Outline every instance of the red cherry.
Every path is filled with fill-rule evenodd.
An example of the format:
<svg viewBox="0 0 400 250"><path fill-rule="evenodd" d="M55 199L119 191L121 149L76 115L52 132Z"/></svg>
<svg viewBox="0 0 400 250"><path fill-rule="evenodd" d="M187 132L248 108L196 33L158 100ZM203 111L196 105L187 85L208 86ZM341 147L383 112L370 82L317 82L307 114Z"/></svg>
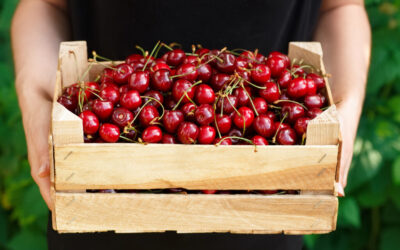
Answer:
<svg viewBox="0 0 400 250"><path fill-rule="evenodd" d="M183 79L178 79L174 84L172 90L172 95L175 101L177 102L182 98L180 97L184 96L181 102L182 103L187 103L191 101L187 98L187 96L191 99L193 99L195 92L195 88L192 87L192 83L190 81ZM186 96L185 94L186 91Z"/></svg>
<svg viewBox="0 0 400 250"><path fill-rule="evenodd" d="M263 98L257 97L255 98L254 98L253 102L254 106L257 111L259 115L264 114L268 111L268 105L266 101Z"/></svg>
<svg viewBox="0 0 400 250"><path fill-rule="evenodd" d="M140 61L143 57L142 55L138 54L132 54L128 56L125 60L126 63L129 64L134 63Z"/></svg>
<svg viewBox="0 0 400 250"><path fill-rule="evenodd" d="M291 69L293 74L294 74L298 76L304 76L305 73L304 68L301 68L300 65L293 65L293 67Z"/></svg>
<svg viewBox="0 0 400 250"><path fill-rule="evenodd" d="M196 108L197 108L195 104L189 102L184 105L183 105L181 109L184 114L186 120L194 122L195 120L195 116L194 116Z"/></svg>
<svg viewBox="0 0 400 250"><path fill-rule="evenodd" d="M221 138L216 138L213 143L215 144L222 145L233 145L232 139L230 138L228 138L225 136Z"/></svg>
<svg viewBox="0 0 400 250"><path fill-rule="evenodd" d="M321 89L325 87L325 81L323 77L317 74L313 73L309 73L308 75L307 73L307 79L312 79L314 82L317 88L317 89Z"/></svg>
<svg viewBox="0 0 400 250"><path fill-rule="evenodd" d="M131 110L133 110L141 106L142 102L139 92L136 90L131 90L123 94L122 95L120 99L120 105L125 108Z"/></svg>
<svg viewBox="0 0 400 250"><path fill-rule="evenodd" d="M197 69L195 66L195 65L189 63L187 64L183 64L177 69L176 74L177 75L182 75L178 78L183 79L190 81L195 81L197 78L198 74Z"/></svg>
<svg viewBox="0 0 400 250"><path fill-rule="evenodd" d="M282 53L277 51L274 51L270 53L268 57L268 58L273 57L279 57L283 59L284 59L286 66L286 67L290 66L290 60L288 56Z"/></svg>
<svg viewBox="0 0 400 250"><path fill-rule="evenodd" d="M100 88L98 84L95 82L87 82L83 85L85 85L84 89L84 100L89 100L96 96L92 93L98 93Z"/></svg>
<svg viewBox="0 0 400 250"><path fill-rule="evenodd" d="M170 90L172 86L172 81L170 77L170 71L166 69L162 69L155 71L151 78L152 79L151 84L152 87L156 90L166 92Z"/></svg>
<svg viewBox="0 0 400 250"><path fill-rule="evenodd" d="M102 140L103 140L106 142L113 143L118 141L120 134L120 129L115 125L107 123L102 124L99 131L99 134Z"/></svg>
<svg viewBox="0 0 400 250"><path fill-rule="evenodd" d="M220 90L227 84L231 81L231 76L226 74L220 73L217 74L213 75L212 74L210 82L211 84L211 85L215 91L219 91Z"/></svg>
<svg viewBox="0 0 400 250"><path fill-rule="evenodd" d="M185 64L190 63L195 65L198 64L199 61L197 60L200 59L196 56L190 55L188 56L186 56L185 61L184 59L183 64Z"/></svg>
<svg viewBox="0 0 400 250"><path fill-rule="evenodd" d="M161 129L157 126L150 126L145 129L144 130L142 136L143 141L149 143L157 143L161 141L162 139L162 133Z"/></svg>
<svg viewBox="0 0 400 250"><path fill-rule="evenodd" d="M128 92L129 90L129 88L127 84L123 85L119 87L119 91L120 95L122 95Z"/></svg>
<svg viewBox="0 0 400 250"><path fill-rule="evenodd" d="M98 131L99 127L99 121L95 114L90 111L83 111L79 116L82 120L83 126L83 130L85 134L90 134L88 135L94 134Z"/></svg>
<svg viewBox="0 0 400 250"><path fill-rule="evenodd" d="M191 144L195 143L197 139L199 134L199 130L198 126L193 123L189 122L183 122L178 128L177 134L178 138L179 141L184 144Z"/></svg>
<svg viewBox="0 0 400 250"><path fill-rule="evenodd" d="M288 66L286 63L285 59L279 56L269 56L267 60L266 61L266 65L270 68L272 77L279 77L286 68Z"/></svg>
<svg viewBox="0 0 400 250"><path fill-rule="evenodd" d="M121 94L120 89L117 85L112 82L103 82L102 84L101 82L100 89L101 90L102 90L107 87L112 87L118 90L118 92L120 92ZM123 86L125 86L124 84Z"/></svg>
<svg viewBox="0 0 400 250"><path fill-rule="evenodd" d="M220 114L216 116L216 125L215 125L221 134L225 134L229 132L231 128L232 124L232 122L231 118L227 115L220 115Z"/></svg>
<svg viewBox="0 0 400 250"><path fill-rule="evenodd" d="M271 137L275 132L275 128L273 120L271 120L268 116L264 115L260 115L254 119L253 126L254 130L260 135L267 138Z"/></svg>
<svg viewBox="0 0 400 250"><path fill-rule="evenodd" d="M72 112L74 112L77 107L77 102L76 98L73 98L69 96L63 95L56 100L66 108Z"/></svg>
<svg viewBox="0 0 400 250"><path fill-rule="evenodd" d="M250 84L247 82L251 82L251 73L248 71L239 71L238 74L239 76L245 80L246 81L243 81L244 86L248 86Z"/></svg>
<svg viewBox="0 0 400 250"><path fill-rule="evenodd" d="M245 58L241 57L237 57L239 58L236 58L236 71L240 72L245 71L248 67L248 62Z"/></svg>
<svg viewBox="0 0 400 250"><path fill-rule="evenodd" d="M204 83L208 83L208 82L210 79L212 74L212 70L210 65L208 64L202 64L197 70L198 74L197 79L202 81Z"/></svg>
<svg viewBox="0 0 400 250"><path fill-rule="evenodd" d="M214 194L218 191L216 190L202 190L202 193L205 194Z"/></svg>
<svg viewBox="0 0 400 250"><path fill-rule="evenodd" d="M183 50L179 49L175 49L167 53L166 61L169 65L176 66L180 65L185 60L186 56L185 52Z"/></svg>
<svg viewBox="0 0 400 250"><path fill-rule="evenodd" d="M309 109L307 112L307 116L312 119L316 118L316 117L322 113L322 110L318 108L311 108L313 109Z"/></svg>
<svg viewBox="0 0 400 250"><path fill-rule="evenodd" d="M104 68L100 78L100 82L102 83L105 82L109 82L113 83L114 81L113 77L114 71L114 69L108 68Z"/></svg>
<svg viewBox="0 0 400 250"><path fill-rule="evenodd" d="M235 56L229 53L223 53L219 55L219 58L222 60L218 60L216 63L218 70L222 71L222 72L231 74L235 70L235 66L236 58Z"/></svg>
<svg viewBox="0 0 400 250"><path fill-rule="evenodd" d="M151 97L157 100L158 100L158 102L154 100L153 100L147 104L150 105L151 105L155 107L156 108L158 108L162 105L159 103L163 103L164 102L164 98L160 91L150 90L145 93L144 92L144 96ZM148 98L146 98L145 97L144 102L150 101L152 99Z"/></svg>
<svg viewBox="0 0 400 250"><path fill-rule="evenodd" d="M114 82L118 84L123 84L127 83L133 71L132 67L129 64L123 63L119 65L118 65L114 71L113 76Z"/></svg>
<svg viewBox="0 0 400 250"><path fill-rule="evenodd" d="M212 144L215 138L216 134L216 132L214 128L210 126L201 126L199 130L198 140L200 144Z"/></svg>
<svg viewBox="0 0 400 250"><path fill-rule="evenodd" d="M202 56L205 54L210 52L210 50L206 48L200 48L198 49L197 49L195 53L201 57Z"/></svg>
<svg viewBox="0 0 400 250"><path fill-rule="evenodd" d="M254 53L250 51L244 51L238 56L244 59L249 63L254 63L256 59Z"/></svg>
<svg viewBox="0 0 400 250"><path fill-rule="evenodd" d="M219 99L217 103L217 107L219 111L222 109L223 109L223 113L228 114L232 113L234 110L238 105L238 99L236 96L232 95L228 95L228 96L220 98Z"/></svg>
<svg viewBox="0 0 400 250"><path fill-rule="evenodd" d="M263 64L258 64L252 69L251 73L251 77L254 82L261 84L265 84L270 79L271 75L271 71L270 71L269 67Z"/></svg>
<svg viewBox="0 0 400 250"><path fill-rule="evenodd" d="M269 145L268 141L263 137L258 135L257 135L252 138L252 142L256 145Z"/></svg>
<svg viewBox="0 0 400 250"><path fill-rule="evenodd" d="M265 89L260 89L259 91L259 95L263 98L269 103L272 103L280 99L280 95L278 86L273 82L269 81L264 86L267 88Z"/></svg>
<svg viewBox="0 0 400 250"><path fill-rule="evenodd" d="M141 94L145 92L149 86L150 78L149 73L146 71L137 71L132 73L130 78L129 81L129 88L135 90L136 90Z"/></svg>
<svg viewBox="0 0 400 250"><path fill-rule="evenodd" d="M325 94L321 93L318 93L318 94L320 97L323 104L324 106L326 102L326 98Z"/></svg>
<svg viewBox="0 0 400 250"><path fill-rule="evenodd" d="M290 83L287 90L287 94L291 97L297 99L303 97L307 94L307 81L303 78L299 77L294 79L290 82Z"/></svg>
<svg viewBox="0 0 400 250"><path fill-rule="evenodd" d="M277 142L282 145L292 145L296 143L297 139L296 133L293 128L288 127L290 128L285 128L280 130L277 135Z"/></svg>
<svg viewBox="0 0 400 250"><path fill-rule="evenodd" d="M119 90L113 87L110 86L105 88L100 91L100 96L103 100L107 100L113 102L111 103L115 104L119 102L120 96Z"/></svg>
<svg viewBox="0 0 400 250"><path fill-rule="evenodd" d="M255 56L255 61L258 63L263 63L265 60L264 54L263 56L261 53L256 53Z"/></svg>
<svg viewBox="0 0 400 250"><path fill-rule="evenodd" d="M144 69L145 62L143 62L137 61L139 62L131 63L130 65L132 68L134 72L141 71L142 71L143 67Z"/></svg>
<svg viewBox="0 0 400 250"><path fill-rule="evenodd" d="M139 115L139 119L141 124L146 127L153 124L158 121L159 116L159 112L158 111L154 106L149 105L144 107L143 108Z"/></svg>
<svg viewBox="0 0 400 250"><path fill-rule="evenodd" d="M92 111L93 103L94 100L89 100L88 102L83 105L82 112L87 110Z"/></svg>
<svg viewBox="0 0 400 250"><path fill-rule="evenodd" d="M296 132L299 136L301 136L306 133L307 129L308 123L310 120L311 119L304 117L300 117L302 118L297 119L295 123L294 128Z"/></svg>
<svg viewBox="0 0 400 250"><path fill-rule="evenodd" d="M292 79L291 73L288 70L284 70L286 71L283 71L281 75L279 77L277 81L277 82L282 89L286 89L289 85Z"/></svg>
<svg viewBox="0 0 400 250"><path fill-rule="evenodd" d="M162 137L161 143L166 144L175 144L177 143L175 137L169 134L164 133Z"/></svg>
<svg viewBox="0 0 400 250"><path fill-rule="evenodd" d="M233 122L234 120L234 123L239 129L248 128L252 125L254 118L254 114L252 110L250 108L246 107L242 107L238 109L239 114L235 112Z"/></svg>
<svg viewBox="0 0 400 250"><path fill-rule="evenodd" d="M317 88L315 82L311 79L305 79L307 84L307 95L315 95L317 91Z"/></svg>
<svg viewBox="0 0 400 250"><path fill-rule="evenodd" d="M281 130L286 128L290 128L290 125L286 123L282 123L278 121L277 120L274 124L275 131L274 132L275 134L278 129Z"/></svg>
<svg viewBox="0 0 400 250"><path fill-rule="evenodd" d="M177 103L173 98L171 93L167 94L163 103L164 107L167 109L173 109L177 104ZM153 106L155 106L154 104Z"/></svg>
<svg viewBox="0 0 400 250"><path fill-rule="evenodd" d="M195 113L195 117L198 124L203 125L207 125L214 121L214 110L212 106L208 104L202 104L196 109Z"/></svg>
<svg viewBox="0 0 400 250"><path fill-rule="evenodd" d="M281 110L282 114L283 115L287 114L287 118L286 118L290 123L294 123L297 119L304 116L305 114L304 108L300 105L295 103L284 103Z"/></svg>
<svg viewBox="0 0 400 250"><path fill-rule="evenodd" d="M178 110L170 110L166 111L163 117L163 124L166 131L170 133L175 133L178 127L184 120L184 115L182 111Z"/></svg>
<svg viewBox="0 0 400 250"><path fill-rule="evenodd" d="M271 119L273 121L277 120L276 119L276 116L274 112L270 111L267 111L265 115Z"/></svg>
<svg viewBox="0 0 400 250"><path fill-rule="evenodd" d="M94 113L95 113L100 120L104 121L108 119L111 115L113 111L114 106L112 102L110 101L104 101L97 99L95 100L94 100L92 108Z"/></svg>
<svg viewBox="0 0 400 250"><path fill-rule="evenodd" d="M243 137L243 135L242 131L239 130L235 128L234 128L230 130L228 134L229 137L233 136L238 137ZM239 139L233 138L231 138L231 140L233 144L237 144L239 141Z"/></svg>
<svg viewBox="0 0 400 250"><path fill-rule="evenodd" d="M201 84L196 88L195 97L198 104L210 104L214 103L215 99L215 94L212 88L208 85L205 84Z"/></svg>
<svg viewBox="0 0 400 250"><path fill-rule="evenodd" d="M171 71L170 67L163 61L159 62L158 62L153 65L150 70L151 72L155 72L162 69L166 70Z"/></svg>
<svg viewBox="0 0 400 250"><path fill-rule="evenodd" d="M307 108L311 109L312 108L321 108L323 105L322 99L321 99L320 95L307 95L304 100L304 104L305 104Z"/></svg>
<svg viewBox="0 0 400 250"><path fill-rule="evenodd" d="M239 88L235 89L234 94L237 97L238 101L238 107L245 106L249 104L250 102L250 96L252 95L251 90L249 87L245 87L246 90L242 89L244 88Z"/></svg>
<svg viewBox="0 0 400 250"><path fill-rule="evenodd" d="M122 108L118 108L114 109L114 110L111 117L113 123L117 125L121 128L122 128L128 125L132 121L134 117L132 113L128 109L124 108L120 107Z"/></svg>

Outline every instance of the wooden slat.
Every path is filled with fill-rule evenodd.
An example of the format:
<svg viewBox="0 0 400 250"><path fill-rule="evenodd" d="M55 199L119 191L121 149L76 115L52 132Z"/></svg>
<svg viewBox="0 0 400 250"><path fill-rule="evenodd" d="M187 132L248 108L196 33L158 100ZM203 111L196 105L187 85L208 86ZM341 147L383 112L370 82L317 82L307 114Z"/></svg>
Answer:
<svg viewBox="0 0 400 250"><path fill-rule="evenodd" d="M307 132L306 145L338 145L339 141L340 129L337 112L335 105L330 106L330 107L317 117L310 121L307 127Z"/></svg>
<svg viewBox="0 0 400 250"><path fill-rule="evenodd" d="M71 42L63 42L60 44L59 59L59 63L58 67L62 77L62 86L65 87L70 86L70 85L79 81L87 81L89 77L87 73L84 78L84 73L88 68L88 63L87 48L86 41L73 41Z"/></svg>
<svg viewBox="0 0 400 250"><path fill-rule="evenodd" d="M329 190L333 188L337 158L337 146L269 146L257 147L256 153L253 146L221 146L217 147L212 145L173 145L151 144L147 145L137 144L108 144L79 144L55 145L56 181L56 190L91 189L99 188L106 189L110 188L119 189L140 189L182 187L189 189L283 189Z"/></svg>
<svg viewBox="0 0 400 250"><path fill-rule="evenodd" d="M258 230L271 232L310 231L330 231L334 229L332 219L336 213L337 207L337 197L322 195L280 195L272 196L250 195L179 195L157 194L111 194L93 193L75 194L58 192L56 205L57 213L57 228L62 232L94 232L98 231L135 232L150 232L171 230L181 232L254 232Z"/></svg>
<svg viewBox="0 0 400 250"><path fill-rule="evenodd" d="M83 143L83 129L82 120L77 116L65 108L64 106L57 102L53 102L52 119L52 127L51 125L52 131L53 141L54 145L66 144L71 143Z"/></svg>

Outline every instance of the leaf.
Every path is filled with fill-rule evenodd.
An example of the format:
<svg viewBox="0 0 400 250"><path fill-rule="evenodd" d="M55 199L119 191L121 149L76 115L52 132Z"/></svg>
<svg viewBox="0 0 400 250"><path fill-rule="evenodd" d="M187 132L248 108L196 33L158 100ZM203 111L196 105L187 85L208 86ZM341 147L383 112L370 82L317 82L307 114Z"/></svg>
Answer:
<svg viewBox="0 0 400 250"><path fill-rule="evenodd" d="M392 166L392 173L393 181L396 185L400 185L400 156L398 156Z"/></svg>
<svg viewBox="0 0 400 250"><path fill-rule="evenodd" d="M339 202L338 227L348 228L360 228L361 224L360 209L355 199L351 197L347 197L345 198L341 198Z"/></svg>
<svg viewBox="0 0 400 250"><path fill-rule="evenodd" d="M380 244L379 250L398 250L400 245L400 227L395 228L393 227L389 228L386 228L382 230Z"/></svg>
<svg viewBox="0 0 400 250"><path fill-rule="evenodd" d="M30 230L27 230L23 229L14 236L10 241L7 246L11 250L40 250L47 249L47 245L45 236L43 235Z"/></svg>
<svg viewBox="0 0 400 250"><path fill-rule="evenodd" d="M6 211L0 205L0 246L5 245L8 234L8 228L7 216Z"/></svg>

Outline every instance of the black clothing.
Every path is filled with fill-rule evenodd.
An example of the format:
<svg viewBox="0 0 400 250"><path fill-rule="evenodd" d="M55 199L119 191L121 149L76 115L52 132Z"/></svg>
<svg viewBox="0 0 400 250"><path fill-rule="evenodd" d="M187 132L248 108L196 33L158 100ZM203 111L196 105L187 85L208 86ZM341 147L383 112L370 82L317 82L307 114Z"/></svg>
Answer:
<svg viewBox="0 0 400 250"><path fill-rule="evenodd" d="M229 1L215 0L168 0L69 0L68 4L73 40L87 40L89 52L95 50L101 55L114 59L124 60L127 55L136 52L135 45L139 45L150 51L158 40L166 43L177 42L183 45L185 50L190 50L191 44L201 44L208 49L219 49L226 46L230 49L241 48L253 50L257 48L265 55L274 50L286 52L289 41L305 41L310 40L317 20L321 0L233 0ZM172 232L162 233L132 234L97 233L91 234L58 234L51 229L51 219L49 219L48 238L49 249L87 250L94 249L186 249L190 250L199 249L227 249L231 250L240 249L302 249L302 236L265 235L211 234L177 234Z"/></svg>

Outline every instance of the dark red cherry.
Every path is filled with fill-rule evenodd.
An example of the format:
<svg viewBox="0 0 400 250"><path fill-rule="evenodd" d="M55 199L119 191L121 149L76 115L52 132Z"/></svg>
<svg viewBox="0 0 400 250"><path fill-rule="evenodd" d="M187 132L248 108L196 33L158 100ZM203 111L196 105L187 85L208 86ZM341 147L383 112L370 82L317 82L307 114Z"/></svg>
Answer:
<svg viewBox="0 0 400 250"><path fill-rule="evenodd" d="M162 133L161 129L157 126L150 126L143 130L142 137L143 141L149 143L157 143L161 141L162 139Z"/></svg>
<svg viewBox="0 0 400 250"><path fill-rule="evenodd" d="M215 139L216 134L216 130L211 126L201 126L199 130L198 141L201 144L212 144Z"/></svg>
<svg viewBox="0 0 400 250"><path fill-rule="evenodd" d="M177 66L181 64L182 64L186 57L186 55L184 51L180 49L175 49L167 53L166 61L168 65Z"/></svg>
<svg viewBox="0 0 400 250"><path fill-rule="evenodd" d="M83 129L84 133L90 135L94 134L98 131L99 127L99 121L95 114L90 111L83 111L79 116L82 120L83 125Z"/></svg>
<svg viewBox="0 0 400 250"><path fill-rule="evenodd" d="M318 108L311 108L313 109L309 109L307 112L307 116L312 119L313 119L322 113L322 110Z"/></svg>
<svg viewBox="0 0 400 250"><path fill-rule="evenodd" d="M307 129L308 123L310 120L310 118L302 117L298 119L297 119L295 123L294 128L296 132L299 136L301 136L307 132Z"/></svg>
<svg viewBox="0 0 400 250"><path fill-rule="evenodd" d="M190 102L183 105L181 109L184 114L185 118L185 120L193 122L195 121L195 115L196 105Z"/></svg>
<svg viewBox="0 0 400 250"><path fill-rule="evenodd" d="M295 144L297 140L297 136L295 130L289 127L290 128L285 128L280 130L277 135L277 142L282 145L293 145Z"/></svg>
<svg viewBox="0 0 400 250"><path fill-rule="evenodd" d="M162 137L161 143L166 144L176 144L177 142L174 136L169 134L164 133Z"/></svg>
<svg viewBox="0 0 400 250"><path fill-rule="evenodd" d="M109 82L113 83L114 81L113 77L114 73L114 69L108 68L104 68L100 78L100 83L107 82Z"/></svg>
<svg viewBox="0 0 400 250"><path fill-rule="evenodd" d="M294 103L287 102L289 103L284 103L281 110L282 114L283 115L287 114L286 117L287 121L291 123L293 123L299 118L304 116L305 114L304 108L301 105Z"/></svg>
<svg viewBox="0 0 400 250"><path fill-rule="evenodd" d="M149 73L146 71L137 71L132 73L130 78L129 81L129 88L135 90L136 90L141 94L145 92L149 86L150 78Z"/></svg>
<svg viewBox="0 0 400 250"><path fill-rule="evenodd" d="M208 64L203 64L199 66L197 70L198 73L197 80L201 80L204 83L208 83L210 79L212 74L212 70L210 65Z"/></svg>
<svg viewBox="0 0 400 250"><path fill-rule="evenodd" d="M104 82L102 83L101 83L100 87L100 91L107 87L112 87L116 89L120 92L120 88L115 84L112 82ZM123 86L125 86L124 84Z"/></svg>
<svg viewBox="0 0 400 250"><path fill-rule="evenodd" d="M303 78L300 77L293 79L290 83L287 89L287 94L291 97L297 99L298 99L305 96L307 93L307 81Z"/></svg>
<svg viewBox="0 0 400 250"><path fill-rule="evenodd" d="M273 57L279 57L283 59L284 59L286 66L287 67L291 66L290 65L290 60L288 56L282 53L277 51L274 51L270 53L268 57L268 58Z"/></svg>
<svg viewBox="0 0 400 250"><path fill-rule="evenodd" d="M184 79L192 82L196 80L198 75L197 69L196 66L190 63L186 63L188 64L183 64L177 69L176 74L176 75L180 75L179 77L180 79Z"/></svg>
<svg viewBox="0 0 400 250"><path fill-rule="evenodd" d="M125 60L126 63L129 64L135 63L140 61L143 57L142 55L138 54L132 54L128 56Z"/></svg>
<svg viewBox="0 0 400 250"><path fill-rule="evenodd" d="M305 73L304 68L303 68L299 65L293 65L293 68L292 66L291 70L293 74L298 76L300 77L304 76Z"/></svg>
<svg viewBox="0 0 400 250"><path fill-rule="evenodd" d="M125 108L130 110L134 110L141 106L142 102L139 92L136 90L131 90L123 94L122 95L120 99L120 105Z"/></svg>
<svg viewBox="0 0 400 250"><path fill-rule="evenodd" d="M215 94L213 90L209 85L205 84L199 84L201 85L197 86L195 94L195 97L197 104L210 104L214 103L215 99Z"/></svg>
<svg viewBox="0 0 400 250"><path fill-rule="evenodd" d="M105 88L100 91L100 97L104 100L110 101L114 104L116 104L119 102L120 96L119 90L113 87L110 86Z"/></svg>
<svg viewBox="0 0 400 250"><path fill-rule="evenodd" d="M265 56L260 53L255 53L255 61L258 63L264 63L265 59Z"/></svg>
<svg viewBox="0 0 400 250"><path fill-rule="evenodd" d="M125 85L123 85L119 87L119 91L120 95L124 95L123 94L128 92L129 91L129 87L126 83Z"/></svg>
<svg viewBox="0 0 400 250"><path fill-rule="evenodd" d="M314 81L315 80L309 79L306 78L305 81L306 79L307 87L307 95L315 95L317 91L317 87Z"/></svg>
<svg viewBox="0 0 400 250"><path fill-rule="evenodd" d="M248 86L250 84L248 83L252 81L251 79L251 75L250 71L239 71L238 74L239 76L245 80L246 81L243 81L244 86Z"/></svg>
<svg viewBox="0 0 400 250"><path fill-rule="evenodd" d="M216 117L216 125L215 125L221 134L225 134L229 132L231 128L232 124L232 122L231 118L227 115L222 115L218 114Z"/></svg>
<svg viewBox="0 0 400 250"><path fill-rule="evenodd" d="M198 55L199 55L199 57L203 56L205 54L210 52L210 50L206 48L200 48L198 49L197 49L195 53Z"/></svg>
<svg viewBox="0 0 400 250"><path fill-rule="evenodd" d="M171 71L170 67L163 61L158 62L154 63L154 64L150 69L151 72L155 72L162 69L165 70Z"/></svg>
<svg viewBox="0 0 400 250"><path fill-rule="evenodd" d="M231 136L238 137L243 137L243 135L242 131L239 130L235 128L234 128L230 130L228 134L229 137L233 137ZM237 144L239 141L240 140L236 138L232 138L231 140L233 144Z"/></svg>
<svg viewBox="0 0 400 250"><path fill-rule="evenodd" d="M240 129L247 128L248 128L252 125L254 118L254 114L252 110L250 108L246 107L242 107L238 109L239 114L235 112L233 120L235 125Z"/></svg>
<svg viewBox="0 0 400 250"><path fill-rule="evenodd" d="M216 65L219 71L230 74L235 70L236 57L233 55L229 53L223 53L218 56L221 60L217 60Z"/></svg>
<svg viewBox="0 0 400 250"><path fill-rule="evenodd" d="M210 81L211 85L215 91L219 91L220 90L227 84L231 81L231 76L227 74L219 73L218 74L212 75Z"/></svg>
<svg viewBox="0 0 400 250"><path fill-rule="evenodd" d="M138 62L132 63L130 64L131 68L132 66L133 72L142 71L143 67L144 69L145 62L140 62L139 60Z"/></svg>
<svg viewBox="0 0 400 250"><path fill-rule="evenodd" d="M266 65L270 68L272 77L279 77L286 68L286 67L290 65L287 65L285 59L279 56L269 56L266 61Z"/></svg>
<svg viewBox="0 0 400 250"><path fill-rule="evenodd" d="M128 81L133 72L133 71L132 67L129 64L123 63L119 65L118 65L114 71L113 76L114 82L121 85L121 84L125 84L129 82Z"/></svg>
<svg viewBox="0 0 400 250"><path fill-rule="evenodd" d="M282 89L286 89L289 85L292 79L291 73L287 70L284 70L280 76L279 77L277 81L277 82L281 88Z"/></svg>
<svg viewBox="0 0 400 250"><path fill-rule="evenodd" d="M192 83L190 81L183 79L178 79L173 85L172 91L172 95L175 101L177 102L182 98L180 97L184 96L181 102L182 103L187 103L191 101L186 97L188 97L193 100L193 99L195 92L195 88L192 87ZM185 94L186 91L186 96Z"/></svg>
<svg viewBox="0 0 400 250"><path fill-rule="evenodd" d="M264 84L269 81L269 80L271 76L271 72L268 66L267 66L263 64L258 64L252 69L251 70L251 77L254 82L260 84Z"/></svg>
<svg viewBox="0 0 400 250"><path fill-rule="evenodd" d="M134 117L132 113L128 109L120 107L115 109L114 110L111 117L112 122L121 128L125 127L126 126L130 123L131 123Z"/></svg>
<svg viewBox="0 0 400 250"><path fill-rule="evenodd" d="M141 112L140 111L139 118L140 122L143 126L147 126L152 125L158 121L159 117L159 113L157 109L154 106L148 105L144 107L143 108Z"/></svg>
<svg viewBox="0 0 400 250"><path fill-rule="evenodd" d="M196 108L195 114L196 122L201 125L208 125L214 121L214 110L212 106L208 104L203 104Z"/></svg>
<svg viewBox="0 0 400 250"><path fill-rule="evenodd" d="M322 99L321 99L320 95L307 95L304 99L304 104L305 104L307 108L311 109L312 108L321 108L323 105Z"/></svg>
<svg viewBox="0 0 400 250"><path fill-rule="evenodd" d="M145 93L144 92L144 96L148 97L152 97L151 98L144 98L144 102L146 102L152 99L153 98L157 100L158 100L158 102L154 100L148 103L150 104L147 105L151 105L157 108L158 108L162 105L161 104L159 104L164 102L164 98L161 92L153 90L150 90Z"/></svg>
<svg viewBox="0 0 400 250"><path fill-rule="evenodd" d="M189 122L183 122L178 128L177 134L178 138L179 141L184 144L191 144L196 143L199 133L199 129L198 126L193 123Z"/></svg>
<svg viewBox="0 0 400 250"><path fill-rule="evenodd" d="M266 101L265 100L265 99L259 97L255 97L257 98L254 98L253 103L255 108L259 115L264 114L268 111L268 105Z"/></svg>
<svg viewBox="0 0 400 250"><path fill-rule="evenodd" d="M250 51L244 51L238 56L244 59L249 63L254 63L256 60L254 53Z"/></svg>
<svg viewBox="0 0 400 250"><path fill-rule="evenodd" d="M197 56L189 55L190 56L186 56L185 61L184 59L183 64L185 64L189 63L195 65L197 65L199 62L199 58Z"/></svg>
<svg viewBox="0 0 400 250"><path fill-rule="evenodd" d="M110 101L104 101L97 99L95 100L94 100L92 108L93 111L97 116L100 120L104 121L108 119L111 115L113 111L114 106L112 102Z"/></svg>
<svg viewBox="0 0 400 250"><path fill-rule="evenodd" d="M170 110L166 111L163 117L163 124L166 131L170 133L175 133L178 127L184 120L184 115L182 111L178 110Z"/></svg>
<svg viewBox="0 0 400 250"><path fill-rule="evenodd" d="M106 123L102 124L99 131L99 134L102 140L103 140L106 142L113 143L118 141L120 134L120 130L117 125Z"/></svg>
<svg viewBox="0 0 400 250"><path fill-rule="evenodd" d="M264 115L260 115L254 119L253 126L254 130L260 135L267 138L272 137L275 131L275 129L274 122L268 116Z"/></svg>
<svg viewBox="0 0 400 250"><path fill-rule="evenodd" d="M241 57L237 57L239 58L236 58L236 68L235 68L237 72L241 72L245 71L248 67L248 62L245 58Z"/></svg>
<svg viewBox="0 0 400 250"><path fill-rule="evenodd" d="M229 114L233 112L234 110L238 105L238 100L237 96L231 95L227 95L229 96L219 98L219 99L217 103L217 107L219 111L222 109L224 114Z"/></svg>
<svg viewBox="0 0 400 250"><path fill-rule="evenodd" d="M98 94L100 89L99 85L95 82L86 82L84 85L84 100L89 100L96 96L94 95L97 94Z"/></svg>
<svg viewBox="0 0 400 250"><path fill-rule="evenodd" d="M170 90L172 86L172 80L170 77L170 71L166 69L162 69L155 71L151 78L152 79L151 84L152 87L156 90L166 92Z"/></svg>
<svg viewBox="0 0 400 250"><path fill-rule="evenodd" d="M278 86L273 82L269 81L264 86L267 88L265 89L260 89L259 91L259 95L267 101L267 103L272 103L280 99L280 95Z"/></svg>
<svg viewBox="0 0 400 250"><path fill-rule="evenodd" d="M263 137L259 135L255 135L252 139L252 142L256 145L269 145L268 141Z"/></svg>
<svg viewBox="0 0 400 250"><path fill-rule="evenodd" d="M74 112L77 107L77 99L75 97L71 97L66 95L63 95L59 97L57 101L61 104L66 108L72 112Z"/></svg>
<svg viewBox="0 0 400 250"><path fill-rule="evenodd" d="M267 111L265 115L271 119L273 121L277 120L276 119L276 116L274 112L270 111Z"/></svg>
<svg viewBox="0 0 400 250"><path fill-rule="evenodd" d="M165 96L165 99L163 103L164 107L164 108L169 109L173 109L176 105L177 103L173 98L171 93L169 93L169 94Z"/></svg>
<svg viewBox="0 0 400 250"><path fill-rule="evenodd" d="M232 139L230 138L228 138L225 136L221 138L216 138L213 143L215 144L222 145L233 145Z"/></svg>
<svg viewBox="0 0 400 250"><path fill-rule="evenodd" d="M249 87L245 87L246 89L245 91L243 88L239 88L235 89L234 94L237 97L238 101L238 107L245 106L249 104L250 102L250 96L252 95L251 90Z"/></svg>
<svg viewBox="0 0 400 250"><path fill-rule="evenodd" d="M290 128L290 125L286 123L282 123L278 121L276 121L275 123L274 121L274 125L275 131L274 132L275 134L278 129L281 130L286 128Z"/></svg>
<svg viewBox="0 0 400 250"><path fill-rule="evenodd" d="M323 77L317 74L313 73L309 73L308 75L307 73L307 79L312 79L314 82L317 88L317 89L321 89L325 87L325 81Z"/></svg>

